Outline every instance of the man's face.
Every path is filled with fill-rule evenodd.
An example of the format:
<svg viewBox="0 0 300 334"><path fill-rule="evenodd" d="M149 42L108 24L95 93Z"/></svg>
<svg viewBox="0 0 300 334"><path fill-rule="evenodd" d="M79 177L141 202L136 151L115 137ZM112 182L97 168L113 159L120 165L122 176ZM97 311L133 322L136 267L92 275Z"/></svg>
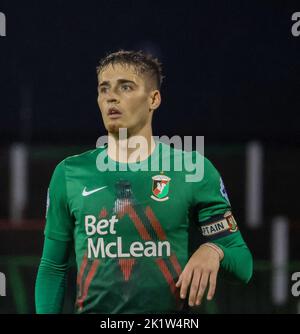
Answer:
<svg viewBox="0 0 300 334"><path fill-rule="evenodd" d="M115 64L114 66L110 65L103 69L98 76L98 97L97 101L101 112L105 127L109 133L118 133L119 128L128 128L128 135L133 135L138 134L141 129L148 125L151 125L152 116L152 112L156 107L153 108L153 96L159 91L154 91L146 80L146 76L137 73L133 66L127 65Z"/></svg>

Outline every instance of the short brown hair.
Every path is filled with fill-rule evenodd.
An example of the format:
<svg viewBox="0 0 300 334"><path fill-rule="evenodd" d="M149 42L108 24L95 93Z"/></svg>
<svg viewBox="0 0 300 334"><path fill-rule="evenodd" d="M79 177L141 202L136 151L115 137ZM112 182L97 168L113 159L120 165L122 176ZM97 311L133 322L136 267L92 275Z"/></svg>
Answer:
<svg viewBox="0 0 300 334"><path fill-rule="evenodd" d="M106 67L111 64L113 65L117 64L126 65L132 65L136 70L140 74L146 74L150 76L153 80L156 89L160 89L163 80L162 69L161 64L156 57L155 59L152 55L144 53L143 51L129 51L121 50L116 52L108 54L107 56L100 60L99 64L96 69L97 69L97 75L99 75L102 70Z"/></svg>

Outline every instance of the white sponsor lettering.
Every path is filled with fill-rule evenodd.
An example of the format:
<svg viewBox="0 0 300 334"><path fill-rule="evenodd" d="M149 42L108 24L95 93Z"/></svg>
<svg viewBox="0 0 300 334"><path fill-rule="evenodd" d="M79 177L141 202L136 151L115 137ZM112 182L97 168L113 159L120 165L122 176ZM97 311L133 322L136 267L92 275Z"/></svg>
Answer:
<svg viewBox="0 0 300 334"><path fill-rule="evenodd" d="M171 252L170 242L166 241L160 241L156 242L152 241L144 241L146 242L136 241L132 242L127 249L124 248L122 237L118 236L115 241L108 242L106 238L102 238L102 236L116 235L116 231L115 224L119 221L114 214L110 219L101 219L98 221L94 215L85 215L85 227L86 235L90 237L87 239L88 245L88 258L118 258L141 257L153 257L170 256ZM97 238L92 237L96 235L101 236Z"/></svg>
<svg viewBox="0 0 300 334"><path fill-rule="evenodd" d="M121 237L117 237L116 242L110 242L106 243L104 238L98 238L95 240L92 238L88 238L88 258L118 258L141 257L160 257L165 256L169 257L171 254L171 249L169 241L160 241L156 242L150 241L142 242L136 241L130 244L129 249L125 249Z"/></svg>
<svg viewBox="0 0 300 334"><path fill-rule="evenodd" d="M115 215L110 219L109 220L105 219L101 219L96 225L97 220L95 216L91 215L87 215L86 217L85 215L85 227L86 233L88 236L95 235L93 234L97 233L100 235L107 235L108 233L112 234L116 234L115 227L115 223L119 221L118 220ZM109 226L109 232L107 229Z"/></svg>

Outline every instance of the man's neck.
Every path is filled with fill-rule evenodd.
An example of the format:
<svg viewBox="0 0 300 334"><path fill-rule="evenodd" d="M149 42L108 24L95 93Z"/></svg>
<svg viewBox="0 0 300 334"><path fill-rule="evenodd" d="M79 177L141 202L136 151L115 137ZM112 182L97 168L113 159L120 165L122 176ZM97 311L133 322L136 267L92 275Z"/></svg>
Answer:
<svg viewBox="0 0 300 334"><path fill-rule="evenodd" d="M128 135L125 129L120 135L116 136L112 134L108 133L108 146L107 151L108 155L112 160L124 163L134 163L145 160L152 154L155 148L155 143L154 139L152 135L152 131L148 131L144 133L140 133L137 135Z"/></svg>

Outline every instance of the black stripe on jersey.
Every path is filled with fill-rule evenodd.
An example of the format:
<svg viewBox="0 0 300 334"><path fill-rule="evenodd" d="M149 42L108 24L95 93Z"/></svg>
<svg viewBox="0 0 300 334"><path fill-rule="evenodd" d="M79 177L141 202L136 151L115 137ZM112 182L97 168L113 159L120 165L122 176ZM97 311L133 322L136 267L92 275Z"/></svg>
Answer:
<svg viewBox="0 0 300 334"><path fill-rule="evenodd" d="M174 283L176 283L179 277L170 259L171 258L164 258L164 260L173 278ZM175 254L171 254L171 256L175 256Z"/></svg>
<svg viewBox="0 0 300 334"><path fill-rule="evenodd" d="M145 207L144 207L137 205L133 205L133 207L137 214L150 236L152 240L152 241L156 242L160 240L158 236L148 218L146 215L145 211Z"/></svg>

